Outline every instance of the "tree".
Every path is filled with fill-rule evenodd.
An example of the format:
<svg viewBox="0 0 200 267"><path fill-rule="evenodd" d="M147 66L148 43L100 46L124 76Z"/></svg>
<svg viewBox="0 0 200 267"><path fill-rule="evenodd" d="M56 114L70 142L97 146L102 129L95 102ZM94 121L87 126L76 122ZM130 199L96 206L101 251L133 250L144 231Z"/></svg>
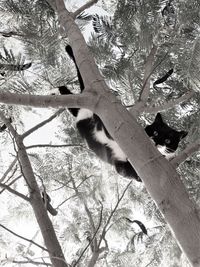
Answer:
<svg viewBox="0 0 200 267"><path fill-rule="evenodd" d="M51 96L41 96L1 92L0 99L2 103L16 105L26 105L34 107L82 107L91 109L101 118L109 132L123 149L144 182L145 186L174 232L177 240L193 266L199 266L199 213L193 202L189 200L188 194L174 167L185 159L187 155L198 150L199 142L197 138L195 144L188 146L185 151L171 162L167 162L152 145L141 127L134 118L142 112L150 113L170 108L194 96L190 104L193 108L194 118L198 111L198 103L199 95L190 90L183 96L183 83L177 82L178 92L174 92L175 96L167 94L164 90L155 90L152 95L158 98L157 102L152 101L150 79L155 77L154 70L158 69L163 60L163 54L166 43L153 43L153 39L159 31L159 23L153 27L145 28L144 36L138 36L137 41L149 45L137 53L134 61L128 60L123 52L121 56L116 65L113 72L127 79L118 79L116 84L120 83L127 86L127 80L132 87L132 80L138 79L137 85L142 84L141 88L136 85L134 99L136 103L128 112L111 92L102 78L78 28L73 19L87 7L97 1L91 1L85 6L71 14L66 9L62 0L56 1L57 11L63 34L66 34L72 46L78 65L86 86L84 93L70 96L55 97ZM27 201L31 203L52 262L56 266L67 266L64 256L56 237L55 232L48 217L39 192L33 169L27 156L23 140L33 129L20 136L1 113L1 118L7 126L15 140L18 152L17 156L21 172L29 188L29 197L17 194ZM102 219L102 202L98 208L99 222L94 223L88 206L87 199L83 199L83 205L92 227L92 233L87 233L88 246L92 252L92 258L88 261L88 266L94 266L101 254L109 249L105 236L110 225L110 221L114 214L126 190L118 198L116 206L108 217L103 228ZM120 16L121 20L118 20L120 12L130 9L136 13L141 21L141 25L147 25L148 19L158 17L150 10L156 10L161 7L156 1L143 7L137 0L134 6L125 6L123 2L119 1L115 19L116 26L118 26L116 34L112 34L116 40L111 42L123 50L131 51L131 34L126 36L126 31L120 31L122 24L124 28L124 17ZM132 76L128 67L135 62L139 62L146 57L144 75L142 69L142 64L136 68L137 72ZM171 34L177 47L184 40L174 34L181 29L178 28ZM198 90L198 81L195 74L190 85L192 89ZM38 26L41 34L45 36L45 22L39 26L36 18L34 26ZM54 42L49 53L54 55L58 39L53 34ZM174 16L167 18L167 31L171 31ZM80 194L72 176L70 180L76 195ZM54 17L53 10L48 6L45 10L48 19L49 14ZM72 265L76 266L82 258L84 250ZM198 54L198 40L195 39L194 52ZM126 46L117 43L119 36ZM37 43L37 30L32 41ZM100 225L102 228L101 235L97 236ZM20 29L27 30L27 25L22 25ZM6 189L11 190L9 186L2 184ZM48 66L53 62L44 61ZM13 80L9 79L4 88ZM170 99L164 103L163 97ZM24 38L30 38L30 33L27 34ZM28 87L25 81L21 86ZM70 170L70 157L67 161ZM49 58L43 52L44 59ZM30 15L26 8L26 16ZM52 16L50 20L53 29ZM104 240L104 247L100 246ZM177 107L176 112L181 114ZM145 36L147 43L143 42ZM28 46L29 51L31 56L30 46ZM107 48L112 51L112 46ZM169 116L173 113L170 109ZM174 48L173 53L178 52ZM145 18L144 13L149 15ZM37 1L38 5L43 3ZM165 58L169 52L164 54ZM184 56L181 52L180 58ZM114 52L110 57L115 56ZM54 65L57 59L54 58ZM37 86L38 82L32 85ZM32 29L29 24L28 29ZM46 84L47 79L42 84ZM175 41L179 40L178 45Z"/></svg>

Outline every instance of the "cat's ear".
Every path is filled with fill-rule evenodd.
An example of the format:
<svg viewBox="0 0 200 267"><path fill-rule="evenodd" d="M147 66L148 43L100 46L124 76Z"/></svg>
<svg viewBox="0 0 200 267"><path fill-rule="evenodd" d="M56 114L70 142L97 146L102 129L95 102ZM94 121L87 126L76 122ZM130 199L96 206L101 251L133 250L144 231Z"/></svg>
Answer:
<svg viewBox="0 0 200 267"><path fill-rule="evenodd" d="M162 117L160 113L157 113L156 117L155 118L154 122L159 123L163 123L163 121Z"/></svg>
<svg viewBox="0 0 200 267"><path fill-rule="evenodd" d="M187 131L181 131L179 132L180 138L181 139L182 139L186 137L188 133Z"/></svg>

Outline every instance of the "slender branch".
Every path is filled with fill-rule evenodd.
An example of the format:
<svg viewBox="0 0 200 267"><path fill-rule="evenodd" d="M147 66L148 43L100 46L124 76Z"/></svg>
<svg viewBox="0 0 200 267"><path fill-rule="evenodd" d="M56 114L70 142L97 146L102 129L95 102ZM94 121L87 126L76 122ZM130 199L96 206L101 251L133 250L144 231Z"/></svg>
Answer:
<svg viewBox="0 0 200 267"><path fill-rule="evenodd" d="M153 63L155 56L155 55L157 51L157 46L153 45L153 46L150 53L147 58L146 64L145 65L145 69L143 81L143 84L139 99L139 101L142 100L147 100L149 94L150 86L150 77L153 71L152 70Z"/></svg>
<svg viewBox="0 0 200 267"><path fill-rule="evenodd" d="M169 101L164 103L160 106L153 106L156 105L156 102L151 104L151 106L146 108L145 107L143 111L146 113L155 113L172 108L177 105L178 105L183 102L189 100L193 95L194 97L195 92L193 91L189 91L180 97L176 99L173 99Z"/></svg>
<svg viewBox="0 0 200 267"><path fill-rule="evenodd" d="M43 250L48 252L48 250L44 247L31 240L26 238L22 236L17 234L3 225L1 223L0 226L1 227L15 236L16 236L26 241L31 243L40 248Z"/></svg>
<svg viewBox="0 0 200 267"><path fill-rule="evenodd" d="M103 238L105 238L105 235L107 231L107 227L109 224L115 212L124 196L127 190L132 182L133 181L130 181L125 188L121 196L121 198L120 196L115 206L107 220L107 221L102 231L101 237L99 241L98 247L99 247Z"/></svg>
<svg viewBox="0 0 200 267"><path fill-rule="evenodd" d="M11 187L2 183L0 183L0 187L4 188L5 189L11 193L29 202L30 202L30 199L21 193L11 188L9 188Z"/></svg>
<svg viewBox="0 0 200 267"><path fill-rule="evenodd" d="M99 221L99 223L93 235L93 236L88 244L85 248L80 255L78 259L74 265L73 267L77 266L77 265L80 261L85 252L91 244L96 236L99 229L101 225L102 219L103 206L101 206L100 216Z"/></svg>
<svg viewBox="0 0 200 267"><path fill-rule="evenodd" d="M40 128L46 124L51 121L59 115L64 111L66 110L63 108L59 110L54 114L47 119L33 127L24 133L21 137L24 138L31 134L32 133Z"/></svg>
<svg viewBox="0 0 200 267"><path fill-rule="evenodd" d="M197 140L197 141L192 144L187 146L181 153L172 160L170 162L176 167L184 161L190 156L194 153L198 151L200 148L200 139Z"/></svg>
<svg viewBox="0 0 200 267"><path fill-rule="evenodd" d="M38 144L36 145L27 146L26 149L37 148L41 148L48 147L55 148L70 147L80 147L86 149L88 148L83 145L79 144L69 144L59 145L43 144Z"/></svg>
<svg viewBox="0 0 200 267"><path fill-rule="evenodd" d="M13 184L19 179L22 177L22 174L21 174L13 180L8 184L9 187ZM0 193L1 194L7 189L5 188L1 190ZM7 180L6 182L8 182Z"/></svg>
<svg viewBox="0 0 200 267"><path fill-rule="evenodd" d="M6 171L3 175L1 179L0 178L0 182L3 182L7 176L8 174L12 169L15 165L17 161L17 157L15 157L15 158Z"/></svg>
<svg viewBox="0 0 200 267"><path fill-rule="evenodd" d="M86 9L90 8L92 6L98 2L98 0L90 0L90 1L82 6L74 12L72 16L75 18Z"/></svg>
<svg viewBox="0 0 200 267"><path fill-rule="evenodd" d="M51 263L47 263L43 262L34 261L30 259L31 260L23 261L12 260L12 263L15 263L20 265L23 264L31 264L41 266L41 265L48 266L52 266L52 264Z"/></svg>

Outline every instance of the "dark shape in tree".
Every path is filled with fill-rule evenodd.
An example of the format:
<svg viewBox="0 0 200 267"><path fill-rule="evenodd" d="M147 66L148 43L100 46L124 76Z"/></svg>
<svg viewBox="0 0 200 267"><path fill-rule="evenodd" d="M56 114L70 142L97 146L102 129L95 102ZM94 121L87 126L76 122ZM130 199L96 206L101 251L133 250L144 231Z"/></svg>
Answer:
<svg viewBox="0 0 200 267"><path fill-rule="evenodd" d="M58 211L54 209L51 204L50 205L51 200L50 196L44 191L42 191L42 198L45 206L48 211L52 216L56 216L58 212L56 212Z"/></svg>
<svg viewBox="0 0 200 267"><path fill-rule="evenodd" d="M153 86L156 90L156 85L159 84L163 83L164 82L172 75L173 71L173 69L170 69L164 76L158 79L153 83Z"/></svg>

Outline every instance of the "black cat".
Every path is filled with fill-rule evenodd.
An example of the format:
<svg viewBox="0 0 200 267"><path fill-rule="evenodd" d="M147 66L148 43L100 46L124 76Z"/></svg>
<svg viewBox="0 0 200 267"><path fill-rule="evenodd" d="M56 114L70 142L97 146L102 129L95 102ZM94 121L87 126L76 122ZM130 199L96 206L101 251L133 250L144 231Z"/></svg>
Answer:
<svg viewBox="0 0 200 267"><path fill-rule="evenodd" d="M86 141L90 149L94 151L98 157L107 162L115 166L117 172L125 177L129 178L133 178L140 182L141 180L132 166L128 161L127 157L119 146L111 136L106 129L103 123L99 117L91 111L87 109L69 108L69 110L76 118L76 124L79 131L84 140ZM152 124L147 126L145 130L148 135L154 142L160 152L168 158L172 156L177 148L179 143L181 139L187 135L187 132L183 131L179 132L173 129L163 122L160 112L156 116L155 120ZM75 64L77 71L78 78L80 85L81 93L84 89L84 84L75 59L71 46L68 45L66 48L68 54ZM61 86L59 89L60 94L66 95L67 94L72 94L69 89L65 86Z"/></svg>

